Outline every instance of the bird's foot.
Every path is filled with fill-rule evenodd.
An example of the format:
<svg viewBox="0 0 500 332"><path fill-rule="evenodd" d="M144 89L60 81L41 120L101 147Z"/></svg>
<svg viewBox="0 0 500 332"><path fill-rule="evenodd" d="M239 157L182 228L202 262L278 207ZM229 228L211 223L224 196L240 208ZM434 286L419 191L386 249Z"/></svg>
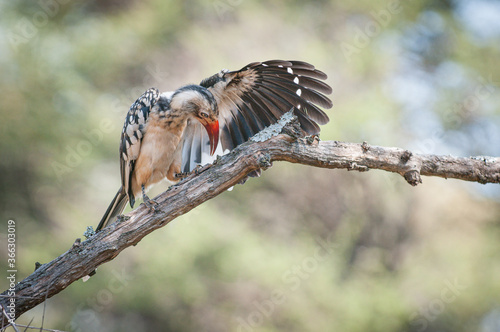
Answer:
<svg viewBox="0 0 500 332"><path fill-rule="evenodd" d="M179 172L181 173L175 173L174 176L176 179L183 179L187 177L193 173L191 172Z"/></svg>
<svg viewBox="0 0 500 332"><path fill-rule="evenodd" d="M122 214L117 216L117 220L120 222L128 221L130 218L130 216L127 216Z"/></svg>
<svg viewBox="0 0 500 332"><path fill-rule="evenodd" d="M155 212L158 210L159 204L155 201L151 199L146 195L144 195L143 198L143 204L147 207L149 208L150 212Z"/></svg>
<svg viewBox="0 0 500 332"><path fill-rule="evenodd" d="M147 196L145 186L143 185L140 187L142 188L143 204L147 207L149 208L150 212L156 212L157 210L159 205L156 201L152 200Z"/></svg>
<svg viewBox="0 0 500 332"><path fill-rule="evenodd" d="M174 177L178 179L184 179L194 174L194 175L198 175L210 168L213 165L211 164L207 164L203 166L199 165L198 165L190 172L185 172L175 173Z"/></svg>
<svg viewBox="0 0 500 332"><path fill-rule="evenodd" d="M195 166L197 167L192 171L197 175L198 175L210 168L213 165L211 164L207 164L203 166L199 165Z"/></svg>

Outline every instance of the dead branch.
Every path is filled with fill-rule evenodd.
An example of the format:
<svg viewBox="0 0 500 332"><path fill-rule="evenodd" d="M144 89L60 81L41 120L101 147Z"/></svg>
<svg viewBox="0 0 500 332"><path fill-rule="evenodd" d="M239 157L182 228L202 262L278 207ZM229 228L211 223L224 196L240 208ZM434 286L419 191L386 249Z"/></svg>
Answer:
<svg viewBox="0 0 500 332"><path fill-rule="evenodd" d="M482 183L500 183L500 158L485 157L463 158L447 156L416 154L404 149L371 146L366 143L358 144L333 141L321 141L314 137L300 137L298 125L294 122L276 130L264 132L226 155L217 159L213 166L197 175L192 175L155 198L159 205L157 210L153 212L143 205L82 243L78 239L69 250L50 262L39 266L36 271L17 284L15 291L15 318L19 317L23 313L63 290L76 280L93 273L98 266L115 258L122 250L137 243L148 234L164 226L174 219L244 180L250 172L270 167L274 161L285 161L325 168L354 170L363 172L373 168L401 174L409 184L414 186L422 182L421 175L451 178ZM6 309L9 301L6 290L0 298L0 306ZM9 323L7 317L2 313L3 326Z"/></svg>

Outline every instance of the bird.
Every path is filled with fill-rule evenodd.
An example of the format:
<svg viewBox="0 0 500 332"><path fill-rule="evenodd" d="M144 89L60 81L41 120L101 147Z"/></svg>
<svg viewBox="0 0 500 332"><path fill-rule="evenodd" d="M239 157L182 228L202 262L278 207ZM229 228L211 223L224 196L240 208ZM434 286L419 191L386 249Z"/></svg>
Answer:
<svg viewBox="0 0 500 332"><path fill-rule="evenodd" d="M307 62L299 61L271 60L262 62L253 62L236 71L223 70L203 80L198 84L185 85L174 91L160 93L157 88L149 88L132 104L126 116L119 145L121 186L96 228L97 233L122 213L127 203L133 208L137 196L141 194L144 204L154 210L156 203L147 196L146 192L149 187L164 179L176 182L189 174L198 167L214 160L215 156L224 154L250 139L254 135L266 127L277 122L282 115L290 111L297 117L303 131L309 135L317 135L320 131L320 126L329 122L329 117L320 107L327 109L332 108L332 102L326 95L332 94L332 88L325 82L327 75Z"/></svg>

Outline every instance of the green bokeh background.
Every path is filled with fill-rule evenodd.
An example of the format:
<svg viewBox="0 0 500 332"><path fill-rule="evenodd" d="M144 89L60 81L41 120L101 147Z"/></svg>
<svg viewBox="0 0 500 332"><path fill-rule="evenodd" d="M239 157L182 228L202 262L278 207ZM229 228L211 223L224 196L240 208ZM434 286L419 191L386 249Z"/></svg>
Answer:
<svg viewBox="0 0 500 332"><path fill-rule="evenodd" d="M119 185L118 144L121 126L129 105L151 85L167 92L188 83L196 83L224 68L236 70L251 62L273 59L296 59L310 62L330 76L327 81L333 88L331 122L322 128L321 138L406 148L423 153L500 156L500 4L495 1L274 1L224 0L202 1L88 1L0 1L0 211L3 226L10 219L16 220L18 280L32 273L35 261L48 262L71 247L88 225L96 225ZM500 332L500 187L427 177L422 185L411 187L398 175L374 170L366 173L316 169L277 162L269 171L204 204L152 234L105 265L88 282L79 281L21 317L17 323L41 326L67 331L458 331ZM0 268L6 272L6 225L1 232ZM154 187L151 197L167 188L166 184Z"/></svg>

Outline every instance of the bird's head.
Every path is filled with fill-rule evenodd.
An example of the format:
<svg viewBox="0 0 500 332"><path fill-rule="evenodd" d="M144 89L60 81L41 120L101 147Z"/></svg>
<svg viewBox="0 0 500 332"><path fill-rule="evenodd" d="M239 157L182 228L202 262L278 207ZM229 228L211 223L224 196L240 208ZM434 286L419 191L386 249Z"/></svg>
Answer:
<svg viewBox="0 0 500 332"><path fill-rule="evenodd" d="M197 85L188 85L177 90L172 96L170 104L171 108L181 110L187 114L190 118L198 120L205 128L208 134L210 142L210 154L213 155L217 147L219 139L219 134L218 109L217 104L212 94L204 87Z"/></svg>

